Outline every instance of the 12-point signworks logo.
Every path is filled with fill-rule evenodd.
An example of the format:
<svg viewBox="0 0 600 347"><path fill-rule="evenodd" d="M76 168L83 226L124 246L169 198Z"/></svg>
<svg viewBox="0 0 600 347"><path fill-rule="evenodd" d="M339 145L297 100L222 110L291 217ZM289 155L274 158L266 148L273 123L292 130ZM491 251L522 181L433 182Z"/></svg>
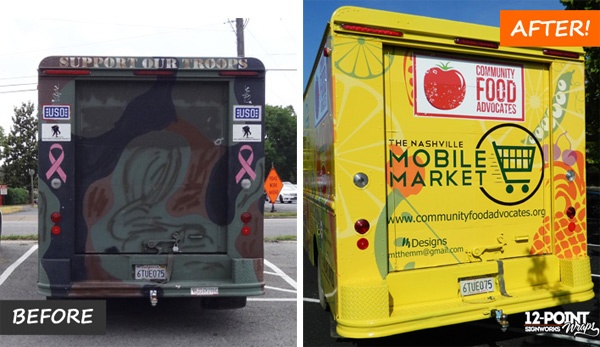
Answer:
<svg viewBox="0 0 600 347"><path fill-rule="evenodd" d="M569 311L561 312L563 311L552 312L548 311L542 312L534 311L532 312L525 312L526 318L524 326L525 332L536 333L544 332L545 333L560 333L569 334L575 336L599 337L600 333L600 329L596 327L595 322L588 322L589 311L583 311L573 312Z"/></svg>

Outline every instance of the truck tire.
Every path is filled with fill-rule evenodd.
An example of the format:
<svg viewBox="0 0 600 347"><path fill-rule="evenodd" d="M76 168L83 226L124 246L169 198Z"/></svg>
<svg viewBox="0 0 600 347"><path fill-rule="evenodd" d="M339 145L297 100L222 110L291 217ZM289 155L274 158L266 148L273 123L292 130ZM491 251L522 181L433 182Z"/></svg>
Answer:
<svg viewBox="0 0 600 347"><path fill-rule="evenodd" d="M317 259L317 278L318 294L320 306L321 306L323 310L328 311L329 311L329 306L325 297L323 287L321 276L322 271L321 266L321 261Z"/></svg>

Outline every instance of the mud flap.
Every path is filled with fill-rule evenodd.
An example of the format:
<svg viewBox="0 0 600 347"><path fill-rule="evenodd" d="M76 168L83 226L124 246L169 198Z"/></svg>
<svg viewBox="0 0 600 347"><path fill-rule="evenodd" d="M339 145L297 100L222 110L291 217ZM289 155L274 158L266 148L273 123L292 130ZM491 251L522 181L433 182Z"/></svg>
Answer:
<svg viewBox="0 0 600 347"><path fill-rule="evenodd" d="M344 338L338 334L337 331L337 323L333 317L332 315L329 316L330 324L330 337L332 338L339 339L337 340Z"/></svg>

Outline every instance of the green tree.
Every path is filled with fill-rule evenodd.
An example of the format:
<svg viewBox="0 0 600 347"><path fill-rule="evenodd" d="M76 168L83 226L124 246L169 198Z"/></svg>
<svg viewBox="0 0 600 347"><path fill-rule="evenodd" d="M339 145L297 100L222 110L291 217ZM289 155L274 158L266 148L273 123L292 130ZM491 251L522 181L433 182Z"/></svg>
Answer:
<svg viewBox="0 0 600 347"><path fill-rule="evenodd" d="M4 183L11 188L24 188L29 190L31 187L30 169L37 175L38 152L37 137L37 121L33 114L35 109L33 103L29 102L27 104L23 103L20 108L14 107L15 114L12 119L13 125L3 145L4 149L4 161L3 165L4 177Z"/></svg>
<svg viewBox="0 0 600 347"><path fill-rule="evenodd" d="M596 185L600 184L600 47L584 47L585 55L585 79L586 97L585 101L586 109L586 124L587 160L588 184L592 184ZM600 0L561 0L561 3L565 6L567 10L600 10Z"/></svg>
<svg viewBox="0 0 600 347"><path fill-rule="evenodd" d="M282 181L288 181L296 183L297 175L297 118L292 106L283 107L266 105L265 140L265 153L267 173L273 164Z"/></svg>
<svg viewBox="0 0 600 347"><path fill-rule="evenodd" d="M6 145L6 137L4 128L0 126L0 183L4 184L4 174L3 169L1 166L4 161L5 156L4 155L4 149Z"/></svg>
<svg viewBox="0 0 600 347"><path fill-rule="evenodd" d="M3 161L4 157L4 155L3 154L6 143L6 137L4 128L1 125L0 127L0 161Z"/></svg>

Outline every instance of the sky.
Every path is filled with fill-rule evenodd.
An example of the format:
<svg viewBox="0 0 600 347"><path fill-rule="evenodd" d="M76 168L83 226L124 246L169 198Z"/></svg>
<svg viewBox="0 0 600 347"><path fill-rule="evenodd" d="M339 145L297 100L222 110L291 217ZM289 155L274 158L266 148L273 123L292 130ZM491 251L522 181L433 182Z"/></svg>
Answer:
<svg viewBox="0 0 600 347"><path fill-rule="evenodd" d="M285 107L291 105L298 112L302 110L301 51L302 2L297 0L282 6L276 1L262 1L269 13L244 1L201 2L186 0L157 1L153 0L138 1L108 0L92 3L70 0L62 0L58 2L42 2L38 0L20 0L11 4L11 11L0 12L0 116L0 126L4 128L5 134L9 133L15 108L30 101L37 105L37 70L39 63L44 57L53 55L122 56L236 57L235 17L248 19L244 32L245 56L261 59L267 69L266 82L266 104Z"/></svg>
<svg viewBox="0 0 600 347"><path fill-rule="evenodd" d="M117 0L106 0L89 5L76 0L63 0L59 2L41 2L37 0L22 0L12 3L11 11L0 12L0 78L0 126L8 133L11 127L14 108L30 101L37 105L37 68L40 60L49 55L190 56L233 56L237 55L235 34L230 22L237 17L249 19L245 32L245 56L260 58L267 68L266 97L267 104L278 106L292 105L300 116L302 109L302 92L311 70L325 26L336 8L347 5L359 6L495 26L499 24L499 10L504 9L565 9L559 0L299 0L257 0L253 1L233 0L206 3L187 0L147 0L140 2Z"/></svg>
<svg viewBox="0 0 600 347"><path fill-rule="evenodd" d="M325 28L326 23L330 20L332 13L341 6L356 6L424 16L499 27L500 10L564 10L564 6L557 0L347 0L343 1L337 0L304 0L303 37L303 87L305 87L313 65Z"/></svg>

